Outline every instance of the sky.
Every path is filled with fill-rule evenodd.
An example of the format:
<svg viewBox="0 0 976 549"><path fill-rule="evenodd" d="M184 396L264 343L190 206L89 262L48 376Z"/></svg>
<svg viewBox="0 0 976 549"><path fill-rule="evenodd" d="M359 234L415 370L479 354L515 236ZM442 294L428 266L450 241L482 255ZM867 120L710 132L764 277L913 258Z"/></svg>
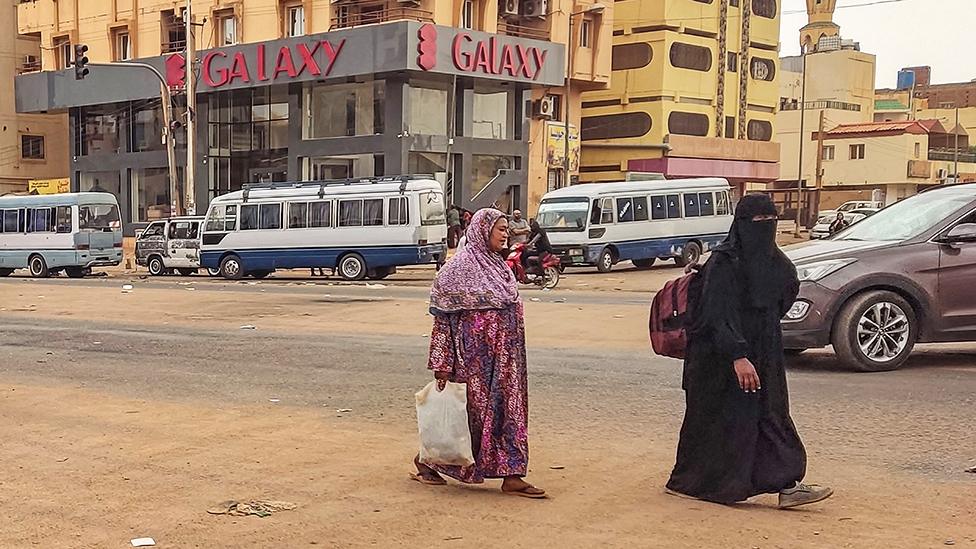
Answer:
<svg viewBox="0 0 976 549"><path fill-rule="evenodd" d="M895 87L898 69L911 66L927 65L932 67L932 83L968 82L976 78L976 0L838 0L834 20L841 28L841 36L860 43L861 51L877 56L876 88ZM806 0L781 0L783 14L781 19L782 56L799 54L799 29L807 23Z"/></svg>

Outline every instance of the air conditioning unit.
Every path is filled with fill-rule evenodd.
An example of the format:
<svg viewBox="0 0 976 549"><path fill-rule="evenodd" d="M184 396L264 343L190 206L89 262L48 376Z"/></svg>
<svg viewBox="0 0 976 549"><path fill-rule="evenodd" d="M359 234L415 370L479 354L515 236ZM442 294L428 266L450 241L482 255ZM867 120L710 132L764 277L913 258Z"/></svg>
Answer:
<svg viewBox="0 0 976 549"><path fill-rule="evenodd" d="M503 0L501 5L502 9L502 15L508 17L514 17L520 15L519 4L519 0Z"/></svg>
<svg viewBox="0 0 976 549"><path fill-rule="evenodd" d="M534 110L534 115L536 118L550 120L554 118L555 112L555 99L552 95L547 95L536 102Z"/></svg>
<svg viewBox="0 0 976 549"><path fill-rule="evenodd" d="M525 17L538 18L543 18L547 16L548 12L548 0L524 0L522 6L521 15Z"/></svg>

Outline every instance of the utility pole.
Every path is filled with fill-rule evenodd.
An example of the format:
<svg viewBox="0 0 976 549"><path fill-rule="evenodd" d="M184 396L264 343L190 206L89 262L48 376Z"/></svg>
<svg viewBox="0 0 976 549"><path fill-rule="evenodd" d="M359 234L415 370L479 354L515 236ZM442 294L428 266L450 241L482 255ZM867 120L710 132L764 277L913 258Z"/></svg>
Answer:
<svg viewBox="0 0 976 549"><path fill-rule="evenodd" d="M959 183L959 136L958 132L959 124L959 108L955 107L955 126L953 129L955 145L954 146L954 183Z"/></svg>
<svg viewBox="0 0 976 549"><path fill-rule="evenodd" d="M801 223L801 211L803 184L803 156L805 111L806 75L806 64L807 54L805 49L801 49L802 69L801 100L800 117L799 140L797 195L795 226L794 236L799 238Z"/></svg>
<svg viewBox="0 0 976 549"><path fill-rule="evenodd" d="M824 145L825 117L825 110L820 110L818 137L816 171L815 177L816 177L815 189L819 192L822 188L823 180L823 167Z"/></svg>
<svg viewBox="0 0 976 549"><path fill-rule="evenodd" d="M186 4L185 19L186 49L185 56L186 78L186 130L187 134L186 155L186 163L184 173L184 185L183 214L190 215L195 215L195 203L194 196L195 192L196 124L195 118L196 114L195 69L195 43L193 19L191 9L193 0L187 0Z"/></svg>

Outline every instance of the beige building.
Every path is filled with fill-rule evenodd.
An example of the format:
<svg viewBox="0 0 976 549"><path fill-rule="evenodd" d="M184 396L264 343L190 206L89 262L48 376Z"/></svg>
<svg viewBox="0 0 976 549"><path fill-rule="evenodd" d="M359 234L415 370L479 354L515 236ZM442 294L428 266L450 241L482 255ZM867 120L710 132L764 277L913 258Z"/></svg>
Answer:
<svg viewBox="0 0 976 549"><path fill-rule="evenodd" d="M7 30L0 33L0 195L11 192L26 192L30 180L45 180L68 177L67 117L63 115L26 115L16 113L14 75L40 70L41 57L41 41L35 36L19 36L17 32L17 0L0 0L0 19Z"/></svg>
<svg viewBox="0 0 976 549"><path fill-rule="evenodd" d="M198 80L198 159L193 193L198 211L213 197L252 182L431 173L443 178L452 202L468 209L494 204L505 209L533 205L553 182L564 182L562 132L568 112L571 127L579 127L579 93L607 86L610 78L610 49L614 3L588 0L193 0ZM167 183L165 153L161 148L158 88L147 73L125 77L123 71L96 67L83 82L48 74L19 82L18 101L25 111L52 110L70 113L74 126L71 174L73 189L106 188L119 196L126 225L168 213L174 201ZM19 3L20 32L41 43L43 71L66 70L72 44L85 43L93 64L140 59L171 75L178 73L187 39L182 17L185 0L28 0ZM567 41L572 50L572 98L562 98L568 66ZM182 178L185 136L177 134L177 164ZM578 158L578 141L571 139L571 154ZM578 162L571 163L571 176L578 172ZM318 59L311 66L302 54Z"/></svg>

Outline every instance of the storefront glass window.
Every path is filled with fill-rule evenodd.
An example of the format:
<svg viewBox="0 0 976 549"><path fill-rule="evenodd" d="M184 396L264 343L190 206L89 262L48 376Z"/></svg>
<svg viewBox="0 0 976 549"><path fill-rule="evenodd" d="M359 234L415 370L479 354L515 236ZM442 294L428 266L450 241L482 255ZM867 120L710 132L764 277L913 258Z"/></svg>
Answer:
<svg viewBox="0 0 976 549"><path fill-rule="evenodd" d="M423 87L413 83L409 88L408 98L409 108L408 128L411 134L442 135L447 135L448 121L448 92L446 88L442 89L431 87Z"/></svg>
<svg viewBox="0 0 976 549"><path fill-rule="evenodd" d="M309 106L310 118L305 127L305 136L310 139L382 134L384 130L385 89L383 80L363 83L322 85L311 88L306 95Z"/></svg>
<svg viewBox="0 0 976 549"><path fill-rule="evenodd" d="M133 222L147 222L167 218L170 214L170 190L168 168L149 168L140 170L132 170L132 178Z"/></svg>
<svg viewBox="0 0 976 549"><path fill-rule="evenodd" d="M474 93L473 106L472 137L478 138L501 139L507 139L508 117L508 92L501 91L492 93Z"/></svg>
<svg viewBox="0 0 976 549"><path fill-rule="evenodd" d="M82 192L107 192L115 195L117 200L121 203L121 192L120 173L117 171L107 171L103 172L81 172L79 182L79 190Z"/></svg>
<svg viewBox="0 0 976 549"><path fill-rule="evenodd" d="M474 155L472 158L472 165L471 178L468 183L470 196L473 196L480 191L498 174L499 170L513 168L514 164L511 158L502 156L482 155Z"/></svg>
<svg viewBox="0 0 976 549"><path fill-rule="evenodd" d="M382 155L366 154L362 155L355 155L324 157L315 157L303 159L303 179L313 181L343 179L363 177L383 176L383 170Z"/></svg>
<svg viewBox="0 0 976 549"><path fill-rule="evenodd" d="M80 142L77 142L77 152L79 156L108 153L116 154L120 152L120 120L124 119L124 114L127 109L127 104L108 104L91 107L84 107L80 109L80 120L76 127L76 131L80 133Z"/></svg>
<svg viewBox="0 0 976 549"><path fill-rule="evenodd" d="M165 126L161 109L158 99L154 102L133 102L131 110L132 138L131 152L139 152L161 150L165 150L165 145L163 141L163 130Z"/></svg>

